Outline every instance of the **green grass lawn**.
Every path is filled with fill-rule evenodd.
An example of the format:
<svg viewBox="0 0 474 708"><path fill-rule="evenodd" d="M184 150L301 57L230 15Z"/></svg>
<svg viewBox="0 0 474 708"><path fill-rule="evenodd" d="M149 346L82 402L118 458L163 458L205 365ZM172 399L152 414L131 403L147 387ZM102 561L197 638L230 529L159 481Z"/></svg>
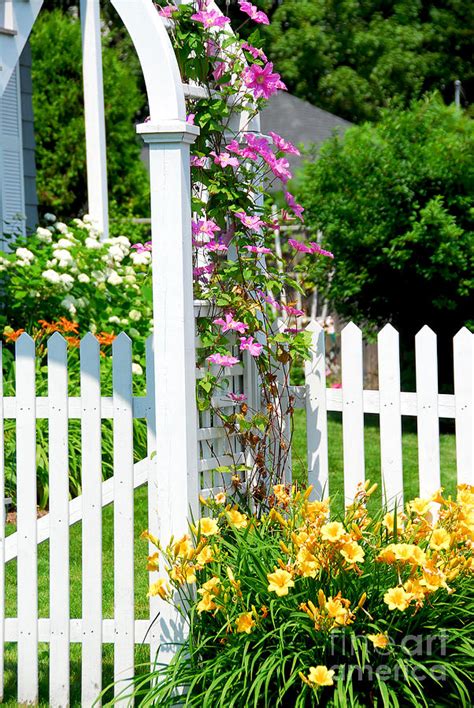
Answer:
<svg viewBox="0 0 474 708"><path fill-rule="evenodd" d="M147 496L146 487L135 491L135 605L137 618L148 617L146 560L147 544L138 537L147 526ZM329 439L330 494L334 497L334 509L339 512L342 507L343 473L342 452L342 428L339 414L330 414L328 427ZM103 613L105 618L113 618L113 505L103 510ZM81 523L71 526L70 544L71 572L71 617L81 617ZM418 495L417 466L417 444L416 431L407 423L403 436L404 490L406 500ZM380 448L377 418L367 416L365 433L366 477L380 484ZM295 479L305 483L307 476L305 414L301 409L295 412L295 427L293 443L293 466ZM448 493L454 493L456 485L455 442L453 434L442 434L440 440L442 475L442 483ZM39 545L38 558L39 592L39 617L49 617L49 542ZM16 644L7 644L5 650L5 706L16 706ZM71 645L71 706L80 706L80 696L81 646ZM16 617L16 561L10 561L6 568L6 617ZM48 644L40 644L40 691L41 705L48 706ZM105 645L103 652L103 686L109 685L113 678L113 646ZM147 662L148 654L146 647L136 647L136 664ZM373 500L374 505L381 505L381 496L379 490ZM16 527L9 525L6 533L12 533Z"/></svg>

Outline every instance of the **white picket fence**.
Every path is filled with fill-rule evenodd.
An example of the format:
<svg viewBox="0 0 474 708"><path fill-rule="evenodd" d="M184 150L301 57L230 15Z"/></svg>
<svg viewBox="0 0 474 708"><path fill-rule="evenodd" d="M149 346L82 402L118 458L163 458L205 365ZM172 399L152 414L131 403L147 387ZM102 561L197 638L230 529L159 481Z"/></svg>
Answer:
<svg viewBox="0 0 474 708"><path fill-rule="evenodd" d="M454 367L454 394L438 394L437 336L428 326L423 327L415 339L416 371L416 392L402 392L400 384L400 365L399 334L389 323L378 333L378 358L379 390L363 390L363 346L361 330L351 322L343 329L341 338L342 374L342 387L338 389L326 387L325 332L315 321L308 326L313 338L312 355L305 368L306 386L293 387L292 392L295 397L295 406L306 410L308 469L308 481L315 486L315 494L319 495L342 490L331 490L329 486L328 442L328 411L342 412L343 441L344 495L346 502L352 500L358 483L365 481L364 426L364 414L375 414L379 415L381 472L384 498L391 505L403 503L402 416L417 417L419 490L422 497L428 496L440 487L440 418L455 419L457 477L458 483L474 484L474 334L463 327L453 339Z"/></svg>
<svg viewBox="0 0 474 708"><path fill-rule="evenodd" d="M158 636L152 622L158 611L157 598L150 598L149 619L136 619L134 607L134 488L148 484L148 529L159 537L158 463L153 456L155 438L153 355L151 338L147 344L146 396L132 395L132 344L123 333L113 343L113 396L101 395L99 344L90 333L82 340L80 350L80 397L67 396L67 343L57 332L48 342L48 396L35 396L35 343L26 333L16 342L16 396L4 398L0 387L0 498L4 491L4 460L3 419L16 419L17 459L17 531L5 539L4 507L0 512L0 688L3 697L4 642L17 643L17 687L19 704L31 704L38 700L38 642L48 642L50 647L50 705L67 706L70 699L70 643L82 644L81 705L92 706L102 688L102 645L114 645L114 673L118 693L133 674L135 644L144 643L150 647L151 659L156 656ZM436 335L426 327L416 337L417 392L401 392L398 335L389 324L379 335L379 391L363 391L362 333L353 323L342 332L342 390L325 387L324 331L312 322L313 353L306 367L306 386L292 388L296 406L306 408L309 482L315 485L315 494L338 491L329 489L327 412L342 411L344 456L344 496L349 500L365 474L364 443L364 413L380 415L381 463L386 498L401 500L403 492L402 440L401 416L417 416L420 490L423 496L436 490L440 483L439 442L439 418L455 419L458 482L474 483L474 434L473 413L474 335L464 329L454 338L454 395L438 394L437 376ZM228 437L211 411L199 414L198 432L199 490L203 496L229 485L229 474L215 468L247 462L237 439ZM102 617L102 507L114 503L114 578L114 618ZM49 420L49 450L50 514L38 519L36 505L36 419ZM70 618L69 526L82 521L82 617ZM82 495L70 501L68 481L68 420L81 420ZM255 369L249 360L228 370L228 391L248 394L250 409L258 408L259 390ZM38 544L49 539L50 562L50 617L38 617ZM103 483L101 459L101 421L113 420L114 476ZM5 564L17 558L17 617L5 617ZM133 463L133 418L145 419L148 432L147 457L139 463ZM224 390L213 402L227 411L233 408ZM207 309L197 306L196 315L207 316Z"/></svg>

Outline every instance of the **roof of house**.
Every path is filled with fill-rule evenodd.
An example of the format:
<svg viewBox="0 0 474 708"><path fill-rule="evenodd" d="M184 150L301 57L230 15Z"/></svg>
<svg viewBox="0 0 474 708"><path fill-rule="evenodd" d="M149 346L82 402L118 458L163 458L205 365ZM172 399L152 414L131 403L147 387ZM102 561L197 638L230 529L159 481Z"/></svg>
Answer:
<svg viewBox="0 0 474 708"><path fill-rule="evenodd" d="M336 132L341 135L353 124L348 121L315 106L287 92L279 92L270 98L267 104L261 113L261 125L262 133L267 134L271 131L276 132L297 145L301 143L308 147L313 144L319 145L325 140L329 138ZM290 156L290 165L294 170L301 165L301 158Z"/></svg>

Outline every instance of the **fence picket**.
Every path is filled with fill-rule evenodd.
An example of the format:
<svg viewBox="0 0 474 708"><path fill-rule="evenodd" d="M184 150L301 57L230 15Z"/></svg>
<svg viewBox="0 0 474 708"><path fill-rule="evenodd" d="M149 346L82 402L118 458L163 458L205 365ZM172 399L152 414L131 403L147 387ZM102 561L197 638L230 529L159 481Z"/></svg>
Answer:
<svg viewBox="0 0 474 708"><path fill-rule="evenodd" d="M456 442L457 476L458 484L467 484L474 485L474 414L473 410L474 388L474 334L464 327L456 335L453 340L454 358L454 375Z"/></svg>
<svg viewBox="0 0 474 708"><path fill-rule="evenodd" d="M37 566L37 516L36 451L35 343L31 337L24 332L16 342L16 387L17 409L16 444L16 464L21 473L17 475L17 521L18 543L17 577L18 633L18 704L36 704L38 700L38 599Z"/></svg>
<svg viewBox="0 0 474 708"><path fill-rule="evenodd" d="M325 346L325 331L316 321L311 321L307 327L312 336L311 358L305 362L306 396L305 395L306 412L308 484L313 485L312 498L321 498L329 495L328 439L327 432L326 375Z"/></svg>
<svg viewBox="0 0 474 708"><path fill-rule="evenodd" d="M424 498L429 496L440 487L439 421L438 400L437 338L435 334L428 326L424 326L418 333L415 338L418 435L419 487L420 497Z"/></svg>
<svg viewBox="0 0 474 708"><path fill-rule="evenodd" d="M82 620L83 630L82 653L82 706L88 708L94 704L101 690L102 682L102 505L101 501L102 481L101 456L101 416L99 343L92 334L87 334L83 339L80 346L80 364L82 417L81 424L82 448L82 482L83 504L82 539Z"/></svg>
<svg viewBox="0 0 474 708"><path fill-rule="evenodd" d="M351 503L356 493L358 483L363 482L365 478L364 429L363 376L362 332L354 323L349 323L341 332L342 388L343 408L342 412L343 434L344 489L345 503Z"/></svg>
<svg viewBox="0 0 474 708"><path fill-rule="evenodd" d="M70 631L69 564L69 488L68 465L68 393L67 344L64 338L57 332L48 341L48 386L49 408L49 466L50 572L50 618L51 628L50 651L50 705L59 707L69 705L69 686L70 682L69 659Z"/></svg>
<svg viewBox="0 0 474 708"><path fill-rule="evenodd" d="M160 523L158 509L158 466L156 458L156 428L155 401L155 377L153 336L149 335L146 344L146 393L148 402L147 409L147 454L150 459L148 474L148 531L155 537L160 538ZM158 634L155 630L155 622L150 628L150 660L152 665L156 662L159 648ZM152 621L159 615L159 596L149 596L149 615ZM151 570L148 577L150 585L158 579L159 573ZM156 549L150 541L148 547L149 555L155 554Z"/></svg>
<svg viewBox="0 0 474 708"><path fill-rule="evenodd" d="M115 696L125 695L129 682L123 680L132 678L134 671L134 532L133 435L132 360L132 348L130 338L122 332L113 343L113 394L114 416L113 442L114 446L114 611L115 633L115 649L114 660Z"/></svg>
<svg viewBox="0 0 474 708"><path fill-rule="evenodd" d="M5 495L5 468L4 445L4 421L3 398L3 354L2 343L0 340L0 703L3 703L4 687L4 653L5 631L5 505L3 502Z"/></svg>
<svg viewBox="0 0 474 708"><path fill-rule="evenodd" d="M378 366L380 401L380 435L381 473L384 497L389 506L399 508L403 507L403 472L402 449L402 428L400 382L399 334L392 326L388 324L378 333Z"/></svg>

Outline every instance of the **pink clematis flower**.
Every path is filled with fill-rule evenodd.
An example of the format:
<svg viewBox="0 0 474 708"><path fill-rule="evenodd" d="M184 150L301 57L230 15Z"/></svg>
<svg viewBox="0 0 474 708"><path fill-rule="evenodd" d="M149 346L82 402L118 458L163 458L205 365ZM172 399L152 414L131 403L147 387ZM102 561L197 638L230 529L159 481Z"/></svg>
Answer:
<svg viewBox="0 0 474 708"><path fill-rule="evenodd" d="M244 394L242 394L228 393L227 396L230 400L236 403L239 402L243 402L247 400L247 396Z"/></svg>
<svg viewBox="0 0 474 708"><path fill-rule="evenodd" d="M224 355L220 354L221 353L217 353L210 356L206 359L209 363L213 363L225 367L230 367L238 363L239 359L228 354Z"/></svg>
<svg viewBox="0 0 474 708"><path fill-rule="evenodd" d="M218 155L214 151L209 154L214 157L214 163L219 165L224 168L228 166L235 167L239 167L239 160L235 157L231 156L228 152L223 152Z"/></svg>
<svg viewBox="0 0 474 708"><path fill-rule="evenodd" d="M294 239L288 239L288 244L293 248L299 252L304 253L312 253L311 247L310 247L303 243Z"/></svg>
<svg viewBox="0 0 474 708"><path fill-rule="evenodd" d="M226 147L229 152L232 152L238 155L241 154L241 149L239 144L236 139L233 139Z"/></svg>
<svg viewBox="0 0 474 708"><path fill-rule="evenodd" d="M245 245L244 247L249 253L264 254L270 254L272 253L271 249L267 248L267 247L251 245Z"/></svg>
<svg viewBox="0 0 474 708"><path fill-rule="evenodd" d="M296 308L292 306L282 305L283 310L290 316L294 316L298 317L304 315L304 311Z"/></svg>
<svg viewBox="0 0 474 708"><path fill-rule="evenodd" d="M192 234L197 235L201 237L206 236L212 239L215 233L221 230L219 226L211 219L199 219L198 221L192 220Z"/></svg>
<svg viewBox="0 0 474 708"><path fill-rule="evenodd" d="M265 62L269 61L268 60L263 50L255 47L246 42L242 43L242 49L243 49L249 52L251 56L255 59L260 59Z"/></svg>
<svg viewBox="0 0 474 708"><path fill-rule="evenodd" d="M229 23L230 23L230 19L222 14L216 10L203 10L205 11L200 11L192 15L191 19L203 24L204 28L208 29L212 27L222 27Z"/></svg>
<svg viewBox="0 0 474 708"><path fill-rule="evenodd" d="M274 156L271 150L270 144L267 139L263 136L258 136L253 133L245 133L245 139L249 148L256 153L266 158Z"/></svg>
<svg viewBox="0 0 474 708"><path fill-rule="evenodd" d="M141 253L152 250L152 245L151 241L148 241L144 243L138 243L131 246L132 249L136 249L137 253Z"/></svg>
<svg viewBox="0 0 474 708"><path fill-rule="evenodd" d="M269 304L273 307L278 311L281 311L282 307L282 305L276 300L271 296L266 294L262 291L257 289L256 293L260 298Z"/></svg>
<svg viewBox="0 0 474 708"><path fill-rule="evenodd" d="M244 0L239 0L239 4L241 11L249 15L250 19L254 20L257 23L268 25L269 24L269 20L266 14L262 11L258 10L258 8L250 3Z"/></svg>
<svg viewBox="0 0 474 708"><path fill-rule="evenodd" d="M191 125L194 125L195 123L195 114L188 114L186 118L186 122Z"/></svg>
<svg viewBox="0 0 474 708"><path fill-rule="evenodd" d="M303 221L302 212L303 214L304 209L301 205L297 204L295 199L293 195L289 192L285 191L285 198L288 205L291 209L296 217L302 221Z"/></svg>
<svg viewBox="0 0 474 708"><path fill-rule="evenodd" d="M273 142L277 149L288 154L300 155L300 152L291 142L286 140L281 136L276 133L270 131L269 134L273 141Z"/></svg>
<svg viewBox="0 0 474 708"><path fill-rule="evenodd" d="M190 161L191 166L194 167L201 167L199 168L205 167L207 158L204 156L200 157L196 156L191 156Z"/></svg>
<svg viewBox="0 0 474 708"><path fill-rule="evenodd" d="M311 253L331 258L335 258L333 253L323 249L315 242L311 242L310 245L310 251Z"/></svg>
<svg viewBox="0 0 474 708"><path fill-rule="evenodd" d="M242 351L247 350L251 356L256 357L260 356L263 349L263 345L257 342L255 342L253 336L246 337L240 337L240 350Z"/></svg>
<svg viewBox="0 0 474 708"><path fill-rule="evenodd" d="M273 156L269 159L266 159L267 163L275 176L283 182L286 183L293 176L289 169L289 162L284 158L280 158L278 159Z"/></svg>
<svg viewBox="0 0 474 708"><path fill-rule="evenodd" d="M193 269L193 277L197 280L202 280L207 281L207 276L213 273L215 268L215 264L211 263L211 264L205 266L197 267Z"/></svg>
<svg viewBox="0 0 474 708"><path fill-rule="evenodd" d="M244 70L242 76L244 82L246 86L253 94L256 99L263 97L267 99L269 98L280 89L286 89L286 85L282 82L279 73L273 73L273 64L270 62L263 67L253 64Z"/></svg>
<svg viewBox="0 0 474 708"><path fill-rule="evenodd" d="M254 216L248 215L243 212L236 212L235 215L241 222L246 228L253 230L258 230L262 226L264 222L260 220L259 216Z"/></svg>
<svg viewBox="0 0 474 708"><path fill-rule="evenodd" d="M178 7L174 5L169 5L162 7L158 7L158 14L162 17L168 19L170 19L174 13L178 11Z"/></svg>
<svg viewBox="0 0 474 708"><path fill-rule="evenodd" d="M248 328L248 325L242 322L236 321L232 312L225 315L225 319L219 318L212 322L222 328L222 333L225 333L229 331L236 331L243 335Z"/></svg>

